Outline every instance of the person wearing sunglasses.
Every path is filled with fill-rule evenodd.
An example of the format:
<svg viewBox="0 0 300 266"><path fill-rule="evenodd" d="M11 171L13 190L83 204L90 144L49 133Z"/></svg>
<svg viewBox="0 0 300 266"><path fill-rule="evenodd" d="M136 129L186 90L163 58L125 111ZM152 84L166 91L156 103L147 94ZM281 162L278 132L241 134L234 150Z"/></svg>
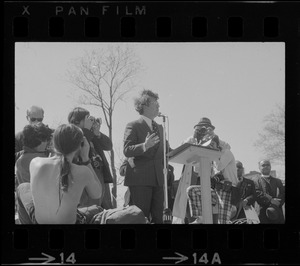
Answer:
<svg viewBox="0 0 300 266"><path fill-rule="evenodd" d="M43 108L33 105L35 106L31 106L27 111L26 118L28 122L29 125L34 124L40 122L42 122L44 118L44 112ZM23 138L22 131L21 131L17 133L15 137L15 155L22 150L23 150ZM17 160L17 155L16 158Z"/></svg>
<svg viewBox="0 0 300 266"><path fill-rule="evenodd" d="M194 127L194 134L183 142L209 147L210 148L219 150L221 153L220 159L212 162L211 174L213 187L212 196L212 203L215 205L213 209L214 214L214 223L218 223L223 224L230 223L231 212L236 200L239 200L237 185L238 183L235 159L229 144L219 138L214 132L215 127L212 124L209 118L203 117ZM186 193L188 198L190 212L190 216L197 219L192 223L202 223L201 186L191 183L192 177L183 175L181 178L185 178L186 182L180 182L184 185L177 189L181 189L181 194ZM200 182L199 171L200 173L199 164L196 164L193 171L198 175L197 182L198 184ZM182 214L182 210L176 210L180 206L175 206L175 211ZM182 197L182 201L186 201L186 197ZM186 206L186 204L181 204L181 206ZM219 176L223 178L214 178Z"/></svg>

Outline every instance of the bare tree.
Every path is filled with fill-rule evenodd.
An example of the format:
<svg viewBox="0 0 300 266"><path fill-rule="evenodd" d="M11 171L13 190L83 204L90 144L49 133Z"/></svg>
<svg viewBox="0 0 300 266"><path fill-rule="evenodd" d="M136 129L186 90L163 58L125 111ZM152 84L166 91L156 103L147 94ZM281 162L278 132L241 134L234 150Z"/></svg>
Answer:
<svg viewBox="0 0 300 266"><path fill-rule="evenodd" d="M70 81L83 93L79 98L79 103L99 107L102 111L104 119L109 131L109 136L112 140L113 130L113 114L116 104L120 101L124 100L124 96L134 87L134 78L141 68L139 60L133 49L129 47L122 47L118 45L111 45L106 49L99 50L94 50L90 52L86 52L84 56L80 58L75 70L69 72ZM115 154L113 148L110 153L110 162L113 178L113 186L112 190L113 200L113 206L116 207L117 187L117 177L115 165Z"/></svg>
<svg viewBox="0 0 300 266"><path fill-rule="evenodd" d="M263 121L264 121L265 125L262 132L259 133L259 137L257 141L255 141L254 145L263 152L266 157L274 162L275 164L284 165L285 161L285 112L284 107L280 105L276 105L276 107L274 111L265 117Z"/></svg>

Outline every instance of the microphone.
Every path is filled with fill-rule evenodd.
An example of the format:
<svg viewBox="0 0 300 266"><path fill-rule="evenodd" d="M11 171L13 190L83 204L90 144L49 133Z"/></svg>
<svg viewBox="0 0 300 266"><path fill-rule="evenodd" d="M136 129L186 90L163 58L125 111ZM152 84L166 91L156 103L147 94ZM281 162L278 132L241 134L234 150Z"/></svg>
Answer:
<svg viewBox="0 0 300 266"><path fill-rule="evenodd" d="M158 115L158 117L167 117L167 116L159 112Z"/></svg>

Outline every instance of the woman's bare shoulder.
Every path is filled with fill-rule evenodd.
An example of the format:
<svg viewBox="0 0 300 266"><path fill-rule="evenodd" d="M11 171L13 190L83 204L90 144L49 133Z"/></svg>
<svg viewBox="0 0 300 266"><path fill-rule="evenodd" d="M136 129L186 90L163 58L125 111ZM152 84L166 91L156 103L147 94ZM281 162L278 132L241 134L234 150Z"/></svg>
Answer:
<svg viewBox="0 0 300 266"><path fill-rule="evenodd" d="M75 178L83 178L88 176L92 176L92 172L91 171L87 166L83 165L72 164L72 174L73 174Z"/></svg>

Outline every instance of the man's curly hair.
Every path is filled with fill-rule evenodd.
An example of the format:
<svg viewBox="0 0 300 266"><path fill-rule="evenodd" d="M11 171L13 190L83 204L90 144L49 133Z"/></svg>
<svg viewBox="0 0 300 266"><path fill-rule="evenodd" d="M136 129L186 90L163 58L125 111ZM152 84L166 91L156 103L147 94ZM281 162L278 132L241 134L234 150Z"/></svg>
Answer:
<svg viewBox="0 0 300 266"><path fill-rule="evenodd" d="M134 103L135 109L141 116L143 113L143 107L144 105L149 106L150 102L150 97L155 98L153 99L158 100L159 98L158 94L153 92L150 90L145 90L145 89L140 93L140 97L134 99Z"/></svg>
<svg viewBox="0 0 300 266"><path fill-rule="evenodd" d="M24 146L31 148L34 148L41 144L42 142L46 141L50 141L52 136L53 130L48 127L48 125L46 125L41 122L38 123L25 126L23 130L23 140Z"/></svg>

